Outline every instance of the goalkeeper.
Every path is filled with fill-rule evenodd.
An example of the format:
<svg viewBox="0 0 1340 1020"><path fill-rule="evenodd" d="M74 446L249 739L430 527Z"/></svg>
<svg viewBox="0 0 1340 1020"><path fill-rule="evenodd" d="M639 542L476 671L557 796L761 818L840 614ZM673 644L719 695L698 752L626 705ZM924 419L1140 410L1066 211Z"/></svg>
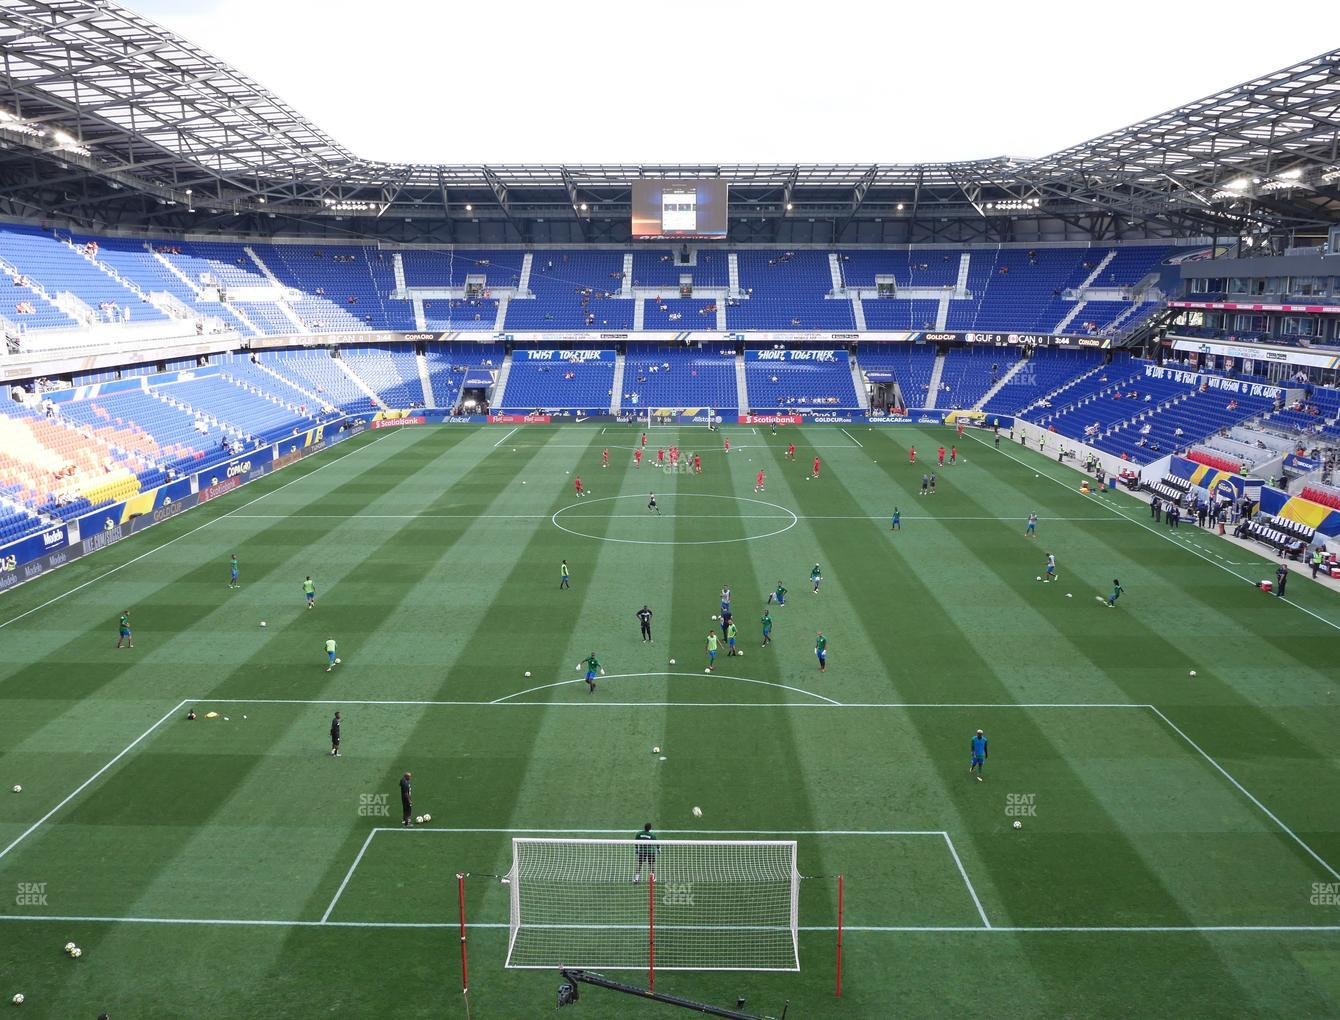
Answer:
<svg viewBox="0 0 1340 1020"><path fill-rule="evenodd" d="M637 843L636 853L637 867L633 880L634 883L639 883L644 863L650 876L654 880L654 869L655 859L658 852L657 838L652 830L652 826L649 822L644 824L643 830L637 833L634 838Z"/></svg>

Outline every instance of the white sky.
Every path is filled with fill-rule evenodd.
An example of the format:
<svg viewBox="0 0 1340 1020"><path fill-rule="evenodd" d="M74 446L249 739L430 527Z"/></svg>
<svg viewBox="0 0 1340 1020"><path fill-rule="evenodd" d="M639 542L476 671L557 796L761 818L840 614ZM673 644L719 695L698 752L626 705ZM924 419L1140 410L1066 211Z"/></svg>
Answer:
<svg viewBox="0 0 1340 1020"><path fill-rule="evenodd" d="M1336 23L1333 3L1292 0L1283 23L1262 24L1262 7L1234 0L1210 4L1167 0L1093 4L1080 0L1014 5L965 0L908 5L867 0L820 4L750 0L606 0L514 0L500 5L418 0L124 0L248 74L358 155L377 160L436 162L907 162L1043 155L1340 45L1326 30Z"/></svg>

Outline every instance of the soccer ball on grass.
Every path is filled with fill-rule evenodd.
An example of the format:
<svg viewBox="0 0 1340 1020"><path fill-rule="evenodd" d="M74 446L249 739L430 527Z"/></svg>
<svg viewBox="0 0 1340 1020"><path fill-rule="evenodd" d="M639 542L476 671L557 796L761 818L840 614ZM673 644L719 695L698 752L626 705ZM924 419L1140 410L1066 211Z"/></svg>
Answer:
<svg viewBox="0 0 1340 1020"><path fill-rule="evenodd" d="M340 664L342 663L342 659L338 657L334 660L336 664Z"/></svg>
<svg viewBox="0 0 1340 1020"><path fill-rule="evenodd" d="M423 824L424 820L424 816L420 815L415 817L415 824Z"/></svg>
<svg viewBox="0 0 1340 1020"><path fill-rule="evenodd" d="M25 1001L25 997L23 993L17 993L13 995L11 1002L16 1006L22 1005Z"/></svg>
<svg viewBox="0 0 1340 1020"><path fill-rule="evenodd" d="M1013 823L1013 828L1017 830L1022 828L1022 821L1016 819Z"/></svg>
<svg viewBox="0 0 1340 1020"><path fill-rule="evenodd" d="M22 792L22 786L17 784L12 787L14 793L17 794Z"/></svg>

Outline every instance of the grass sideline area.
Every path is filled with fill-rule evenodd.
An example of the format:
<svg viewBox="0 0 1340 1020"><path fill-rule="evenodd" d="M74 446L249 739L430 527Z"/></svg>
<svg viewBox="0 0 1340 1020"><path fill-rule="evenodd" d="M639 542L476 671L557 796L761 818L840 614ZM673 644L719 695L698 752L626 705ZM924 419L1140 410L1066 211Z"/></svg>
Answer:
<svg viewBox="0 0 1340 1020"><path fill-rule="evenodd" d="M1336 759L1340 598L1318 586L1292 585L1286 602L1254 589L1275 563L1202 530L1154 527L1145 504L1120 492L1080 495L1078 473L1034 452L941 428L653 428L647 441L701 454L702 475L633 468L634 426L409 427L366 434L0 596L0 1004L22 991L24 1017L463 1016L455 875L466 871L472 1009L476 1017L536 1017L553 1012L557 973L504 969L511 836L586 832L629 837L649 820L662 838L795 838L801 874L799 973L657 973L656 990L777 1016L788 999L791 1017L964 1016L1335 1016L1340 1009L1340 785ZM730 585L743 655L703 672L722 585ZM584 989L572 1018L684 1015L597 989ZM836 875L845 880L843 997L834 999ZM426 826L400 830L397 778L408 769ZM779 579L790 590L767 649L761 646L759 616ZM980 727L991 741L984 783L968 775L968 739ZM594 650L608 673L591 694L573 664ZM118 614L130 608L136 648L115 650ZM343 757L330 758L328 728L335 709L343 713ZM922 463L957 441L961 463L941 469ZM634 613L650 604L655 643L641 642ZM1046 553L1056 554L1059 580L1040 584ZM813 655L818 630L829 639L826 673ZM326 638L336 638L341 665L325 672ZM240 557L241 588L228 588L229 554ZM316 581L317 609L304 608L303 578ZM922 473L933 469L937 492L919 496ZM1127 593L1108 609L1114 576Z"/></svg>

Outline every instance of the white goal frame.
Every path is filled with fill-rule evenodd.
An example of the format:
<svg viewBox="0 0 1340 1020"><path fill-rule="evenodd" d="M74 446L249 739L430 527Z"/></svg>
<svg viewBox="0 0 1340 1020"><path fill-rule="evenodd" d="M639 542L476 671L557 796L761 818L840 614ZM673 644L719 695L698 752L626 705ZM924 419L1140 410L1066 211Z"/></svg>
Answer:
<svg viewBox="0 0 1340 1020"><path fill-rule="evenodd" d="M801 876L797 867L797 843L793 840L685 840L585 839L513 837L513 862L504 880L509 885L509 928L506 967L512 969L551 969L562 966L622 970L747 971L799 971L799 889ZM787 888L770 909L775 916L759 918L750 923L665 924L656 917L663 897L681 896L677 862L664 856L698 850L697 867L711 866L711 848L739 854L739 850L758 849L771 857L772 877L759 873L760 880L776 885L785 881ZM541 920L526 921L536 913L522 864L528 849L563 845L605 859L612 870L594 884L605 884L626 903L633 901L627 891L635 888L645 910L639 918L607 922L587 919L550 920L540 906ZM608 932L623 940L622 946L608 949L545 947L546 956L538 959L533 949L517 948L519 935L570 930L574 935ZM722 937L718 959L682 959L683 953L665 952L665 941L683 937L684 933ZM786 948L776 952L776 963L750 958L751 946L757 955L756 934L763 933ZM551 883L564 881L562 874L550 873L545 880ZM651 852L654 862L643 869L644 854ZM657 955L657 933L662 937L661 956ZM786 872L779 877L776 869L779 864ZM598 914L599 903L591 904Z"/></svg>

